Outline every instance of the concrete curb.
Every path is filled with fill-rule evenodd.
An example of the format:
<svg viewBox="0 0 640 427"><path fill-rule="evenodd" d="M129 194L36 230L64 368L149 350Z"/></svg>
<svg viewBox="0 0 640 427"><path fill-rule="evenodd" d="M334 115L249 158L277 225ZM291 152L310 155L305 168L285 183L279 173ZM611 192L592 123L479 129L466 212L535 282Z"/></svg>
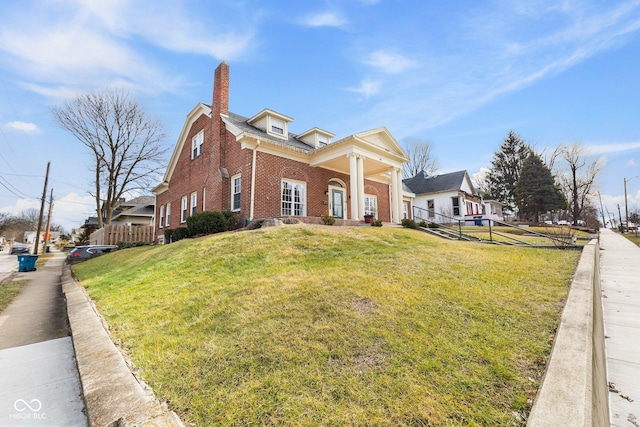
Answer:
<svg viewBox="0 0 640 427"><path fill-rule="evenodd" d="M134 426L184 426L178 416L167 408L166 404L159 402L152 391L139 382L129 369L124 358L112 341L90 299L86 293L71 276L69 267L64 265L62 276L62 287L66 298L68 315L80 378L90 426L111 426L115 427Z"/></svg>
<svg viewBox="0 0 640 427"><path fill-rule="evenodd" d="M544 378L528 420L527 426L609 426L608 395L604 349L604 329L602 313L599 255L599 245L597 240L592 240L584 248L573 279L557 332L553 348Z"/></svg>

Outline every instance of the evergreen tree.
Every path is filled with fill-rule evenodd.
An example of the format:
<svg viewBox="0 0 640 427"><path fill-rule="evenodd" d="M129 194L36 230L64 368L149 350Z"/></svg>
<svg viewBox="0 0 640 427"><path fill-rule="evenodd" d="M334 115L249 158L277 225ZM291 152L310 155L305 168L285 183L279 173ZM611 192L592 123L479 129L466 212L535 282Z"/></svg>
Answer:
<svg viewBox="0 0 640 427"><path fill-rule="evenodd" d="M539 156L532 152L524 161L520 172L520 176L515 186L515 200L519 210L524 217L532 219L537 222L541 212L546 212L552 210L566 208L567 202L565 196L555 183L555 180L550 170L543 162Z"/></svg>
<svg viewBox="0 0 640 427"><path fill-rule="evenodd" d="M487 178L488 186L488 192L491 199L499 201L505 205L505 210L514 212L516 207L515 200L515 186L520 176L520 172L524 161L533 151L516 132L510 131L504 140L499 150L495 152Z"/></svg>

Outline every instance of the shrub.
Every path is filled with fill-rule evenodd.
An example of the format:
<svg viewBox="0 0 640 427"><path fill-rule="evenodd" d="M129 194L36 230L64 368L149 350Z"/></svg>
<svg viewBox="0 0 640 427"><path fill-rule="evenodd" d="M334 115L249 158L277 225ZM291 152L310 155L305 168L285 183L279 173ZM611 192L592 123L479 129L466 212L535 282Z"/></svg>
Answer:
<svg viewBox="0 0 640 427"><path fill-rule="evenodd" d="M327 215L322 215L321 220L324 225L334 225L335 222L335 218L333 216Z"/></svg>
<svg viewBox="0 0 640 427"><path fill-rule="evenodd" d="M149 243L144 242L140 241L134 242L126 242L122 241L117 243L118 249L123 249L136 247L149 245Z"/></svg>
<svg viewBox="0 0 640 427"><path fill-rule="evenodd" d="M429 226L429 225L425 220L421 220L418 224L419 227L421 227L425 228Z"/></svg>
<svg viewBox="0 0 640 427"><path fill-rule="evenodd" d="M165 229L164 232L164 242L168 244L175 240L173 234L174 229Z"/></svg>
<svg viewBox="0 0 640 427"><path fill-rule="evenodd" d="M179 227L173 230L173 241L178 241L187 238L191 237L191 235L188 228L184 227Z"/></svg>
<svg viewBox="0 0 640 427"><path fill-rule="evenodd" d="M403 219L401 223L403 227L407 228L416 229L418 228L418 224L412 219Z"/></svg>
<svg viewBox="0 0 640 427"><path fill-rule="evenodd" d="M197 236L206 235L233 230L238 228L238 221L235 213L230 211L224 211L220 212L214 211L204 211L193 215L187 219L187 227L191 236Z"/></svg>
<svg viewBox="0 0 640 427"><path fill-rule="evenodd" d="M379 219L375 219L371 221L371 226L378 227L382 227L382 221Z"/></svg>
<svg viewBox="0 0 640 427"><path fill-rule="evenodd" d="M428 224L428 228L430 228L435 229L440 227L439 224L431 222L431 223Z"/></svg>

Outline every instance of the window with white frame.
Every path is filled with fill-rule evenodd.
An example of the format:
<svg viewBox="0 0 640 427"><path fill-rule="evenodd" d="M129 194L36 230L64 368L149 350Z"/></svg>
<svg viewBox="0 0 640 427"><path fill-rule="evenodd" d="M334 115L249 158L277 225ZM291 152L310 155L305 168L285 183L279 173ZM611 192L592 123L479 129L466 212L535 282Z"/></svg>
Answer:
<svg viewBox="0 0 640 427"><path fill-rule="evenodd" d="M190 158L194 159L202 154L203 149L204 137L204 132L202 131L192 138L192 157Z"/></svg>
<svg viewBox="0 0 640 427"><path fill-rule="evenodd" d="M375 218L377 215L377 196L367 195L365 193L364 198L364 214L367 215L373 215Z"/></svg>
<svg viewBox="0 0 640 427"><path fill-rule="evenodd" d="M188 210L187 205L187 197L185 196L183 196L181 202L181 223L185 223L187 218L187 214Z"/></svg>
<svg viewBox="0 0 640 427"><path fill-rule="evenodd" d="M234 211L239 211L241 207L241 175L234 175L231 180L231 199L232 203L231 210Z"/></svg>
<svg viewBox="0 0 640 427"><path fill-rule="evenodd" d="M169 227L170 225L171 207L171 204L169 201L166 206L166 219L165 223L166 227Z"/></svg>
<svg viewBox="0 0 640 427"><path fill-rule="evenodd" d="M159 216L159 228L163 228L164 224L165 207L163 204L161 207L160 205Z"/></svg>
<svg viewBox="0 0 640 427"><path fill-rule="evenodd" d="M190 215L192 216L196 213L197 207L197 192L193 192L191 195L190 202Z"/></svg>
<svg viewBox="0 0 640 427"><path fill-rule="evenodd" d="M306 184L307 183L287 180L283 180L281 187L281 214L285 216L306 216L305 204L306 202L305 196L306 192Z"/></svg>

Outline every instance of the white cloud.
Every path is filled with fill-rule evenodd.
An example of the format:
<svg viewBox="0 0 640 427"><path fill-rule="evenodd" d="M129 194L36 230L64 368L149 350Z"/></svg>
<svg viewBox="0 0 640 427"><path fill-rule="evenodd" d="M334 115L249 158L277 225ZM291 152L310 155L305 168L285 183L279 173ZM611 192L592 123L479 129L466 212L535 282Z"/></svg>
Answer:
<svg viewBox="0 0 640 427"><path fill-rule="evenodd" d="M359 87L355 88L350 88L346 90L357 93L361 95L366 98L376 95L379 91L382 83L381 81L368 80L364 79L361 83Z"/></svg>
<svg viewBox="0 0 640 427"><path fill-rule="evenodd" d="M590 154L602 154L619 152L640 149L640 142L631 142L629 143L615 143L607 144L589 145L586 147Z"/></svg>
<svg viewBox="0 0 640 427"><path fill-rule="evenodd" d="M14 71L18 79L31 83L17 83L42 95L65 96L72 92L111 85L115 82L123 82L128 86L148 90L176 90L176 83L183 83L163 70L159 62L153 59L147 44L162 49L210 56L228 60L240 57L252 47L253 26L237 26L217 14L193 16L185 10L182 2L166 1L161 2L129 1L89 2L82 0L67 0L38 6L27 20L17 10L15 17L7 16L0 28L0 63Z"/></svg>
<svg viewBox="0 0 640 427"><path fill-rule="evenodd" d="M52 223L63 226L66 232L70 232L73 228L77 228L82 225L89 216L95 216L95 199L90 195L82 196L72 192L58 199L54 198L54 207L52 213ZM17 199L14 204L0 208L0 212L17 216L28 209L33 209L40 210L41 204L40 200L30 199Z"/></svg>
<svg viewBox="0 0 640 427"><path fill-rule="evenodd" d="M12 129L28 133L39 132L40 130L36 124L19 121L14 121L6 124L6 127Z"/></svg>
<svg viewBox="0 0 640 427"><path fill-rule="evenodd" d="M54 208L52 218L54 223L58 224L63 226L67 232L71 232L72 229L80 227L89 216L95 216L95 198L89 195L82 196L72 192L54 201Z"/></svg>
<svg viewBox="0 0 640 427"><path fill-rule="evenodd" d="M626 162L626 166L631 167L637 167L639 164L634 158L630 159Z"/></svg>
<svg viewBox="0 0 640 427"><path fill-rule="evenodd" d="M325 26L334 27L342 27L348 23L347 19L340 15L336 13L332 12L323 12L319 13L308 15L299 22L303 25L311 27L321 27Z"/></svg>
<svg viewBox="0 0 640 427"><path fill-rule="evenodd" d="M364 61L365 64L372 66L382 72L390 74L396 74L401 73L409 69L416 67L419 64L415 61L398 54L390 53L383 51L375 51L368 56Z"/></svg>

